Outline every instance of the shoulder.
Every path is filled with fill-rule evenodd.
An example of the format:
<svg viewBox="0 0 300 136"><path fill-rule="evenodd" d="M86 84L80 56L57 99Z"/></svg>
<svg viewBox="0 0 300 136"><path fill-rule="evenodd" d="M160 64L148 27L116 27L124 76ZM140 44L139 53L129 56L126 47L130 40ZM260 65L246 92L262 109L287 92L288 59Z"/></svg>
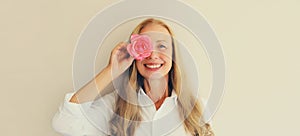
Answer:
<svg viewBox="0 0 300 136"><path fill-rule="evenodd" d="M207 123L211 124L212 123L211 118L212 114L211 110L207 104L207 102L208 100L204 98L200 98L200 101L201 107L203 111L202 112L203 118L205 123Z"/></svg>

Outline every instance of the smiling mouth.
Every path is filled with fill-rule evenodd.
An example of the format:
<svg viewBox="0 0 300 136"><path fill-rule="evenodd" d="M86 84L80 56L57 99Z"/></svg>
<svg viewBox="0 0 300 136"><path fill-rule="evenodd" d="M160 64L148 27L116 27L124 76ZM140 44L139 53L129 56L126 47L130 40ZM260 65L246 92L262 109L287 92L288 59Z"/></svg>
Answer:
<svg viewBox="0 0 300 136"><path fill-rule="evenodd" d="M162 64L144 64L145 67L151 69L157 69L162 67L164 65Z"/></svg>

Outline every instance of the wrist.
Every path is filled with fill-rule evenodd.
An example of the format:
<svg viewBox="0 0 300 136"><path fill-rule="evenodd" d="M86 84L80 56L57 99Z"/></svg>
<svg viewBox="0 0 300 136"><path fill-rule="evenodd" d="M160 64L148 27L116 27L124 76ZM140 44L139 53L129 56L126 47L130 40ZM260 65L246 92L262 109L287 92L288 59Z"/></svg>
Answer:
<svg viewBox="0 0 300 136"><path fill-rule="evenodd" d="M113 80L119 76L118 72L117 74L115 70L112 69L114 68L110 65L108 65L104 70L107 76L105 77L109 77L112 81Z"/></svg>

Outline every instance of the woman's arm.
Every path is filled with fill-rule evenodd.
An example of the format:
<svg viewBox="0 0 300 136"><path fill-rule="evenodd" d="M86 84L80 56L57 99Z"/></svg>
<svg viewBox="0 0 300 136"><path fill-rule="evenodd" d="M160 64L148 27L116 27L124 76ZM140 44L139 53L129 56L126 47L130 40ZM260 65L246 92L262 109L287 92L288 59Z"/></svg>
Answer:
<svg viewBox="0 0 300 136"><path fill-rule="evenodd" d="M113 77L111 75L111 69L110 67L106 67L92 80L84 86L72 96L69 102L76 103L78 103L77 104L86 102L93 101L101 91L102 90L113 80Z"/></svg>
<svg viewBox="0 0 300 136"><path fill-rule="evenodd" d="M78 104L69 102L70 98L74 95L74 92L65 94L64 103L60 105L59 109L54 116L52 121L52 125L55 131L65 136L82 136L86 135L93 136L107 136L109 133L108 121L109 121L115 100L115 93L110 93L93 102L87 102L82 104ZM92 123L97 124L97 127Z"/></svg>
<svg viewBox="0 0 300 136"><path fill-rule="evenodd" d="M89 82L79 90L71 97L70 102L80 104L78 103L82 103L92 101L96 98L103 89L116 78L124 72L132 63L134 59L135 58L131 57L127 51L127 43L121 42L112 50L109 63L108 66L103 69L94 79Z"/></svg>

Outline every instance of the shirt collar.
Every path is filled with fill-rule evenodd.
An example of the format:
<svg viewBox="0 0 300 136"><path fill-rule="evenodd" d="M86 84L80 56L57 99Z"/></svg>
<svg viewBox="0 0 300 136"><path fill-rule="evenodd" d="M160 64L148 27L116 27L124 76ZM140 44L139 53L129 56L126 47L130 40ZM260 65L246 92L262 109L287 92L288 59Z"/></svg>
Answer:
<svg viewBox="0 0 300 136"><path fill-rule="evenodd" d="M138 93L138 101L140 105L141 106L145 106L154 105L153 101L152 101L148 95L146 94L142 88L143 87L140 87ZM175 91L174 90L173 88L171 96L166 98L165 102L167 99L171 99L172 103L173 101L176 106L177 104L177 95Z"/></svg>

